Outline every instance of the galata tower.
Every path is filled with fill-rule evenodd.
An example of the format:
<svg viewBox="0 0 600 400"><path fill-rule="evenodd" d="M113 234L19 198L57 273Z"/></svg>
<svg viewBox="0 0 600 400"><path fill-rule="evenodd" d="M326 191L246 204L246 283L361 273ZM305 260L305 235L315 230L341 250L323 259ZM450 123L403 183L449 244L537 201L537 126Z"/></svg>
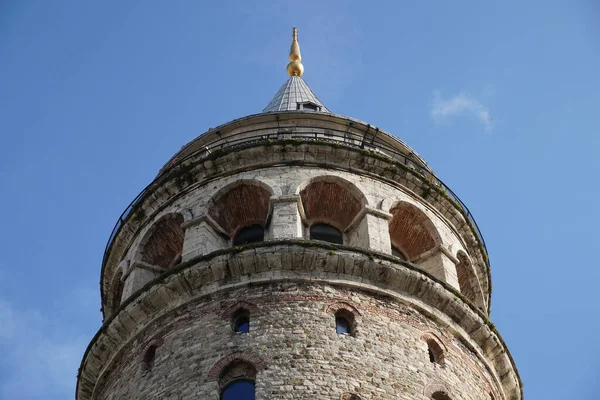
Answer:
<svg viewBox="0 0 600 400"><path fill-rule="evenodd" d="M175 154L121 215L111 235L102 261L101 284L103 324L88 346L79 369L76 393L77 400L129 399L274 400L398 400L521 400L522 384L510 352L489 318L491 285L489 263L483 238L469 210L407 144L373 125L331 112L304 81L302 59L295 28L287 66L289 77L262 112L225 123L197 137Z"/></svg>

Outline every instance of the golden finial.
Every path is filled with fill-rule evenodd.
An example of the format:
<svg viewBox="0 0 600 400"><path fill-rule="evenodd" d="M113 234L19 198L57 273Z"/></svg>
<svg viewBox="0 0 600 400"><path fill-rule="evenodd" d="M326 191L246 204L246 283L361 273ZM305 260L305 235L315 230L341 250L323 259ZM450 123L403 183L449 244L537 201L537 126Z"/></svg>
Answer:
<svg viewBox="0 0 600 400"><path fill-rule="evenodd" d="M301 55L299 45L297 39L297 30L294 26L293 31L293 40L290 49L289 61L287 68L288 75L293 76L302 76L303 72L304 72L304 68L301 62Z"/></svg>

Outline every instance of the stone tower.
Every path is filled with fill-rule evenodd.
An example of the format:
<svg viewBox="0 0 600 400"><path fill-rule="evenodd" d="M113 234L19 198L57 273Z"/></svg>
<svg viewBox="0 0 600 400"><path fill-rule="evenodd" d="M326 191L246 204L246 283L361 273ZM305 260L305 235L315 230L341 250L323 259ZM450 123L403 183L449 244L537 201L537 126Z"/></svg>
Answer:
<svg viewBox="0 0 600 400"><path fill-rule="evenodd" d="M341 400L393 399L522 400L522 386L512 357L489 317L491 285L489 264L483 238L466 206L407 144L373 125L330 112L301 78L304 69L295 28L287 70L290 77L262 112L235 120L205 132L182 148L122 214L109 240L102 263L101 282L103 324L86 350L79 372L76 393L77 400L106 399L248 399Z"/></svg>

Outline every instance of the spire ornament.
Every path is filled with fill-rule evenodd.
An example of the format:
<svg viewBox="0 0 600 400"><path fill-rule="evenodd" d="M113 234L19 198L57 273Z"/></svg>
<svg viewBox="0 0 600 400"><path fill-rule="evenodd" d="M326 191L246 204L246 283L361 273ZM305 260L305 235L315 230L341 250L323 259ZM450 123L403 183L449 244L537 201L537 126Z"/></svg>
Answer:
<svg viewBox="0 0 600 400"><path fill-rule="evenodd" d="M303 65L301 62L301 56L299 44L297 40L297 30L295 26L293 29L293 40L290 49L289 62L287 66L287 71L289 76L302 76L304 69Z"/></svg>

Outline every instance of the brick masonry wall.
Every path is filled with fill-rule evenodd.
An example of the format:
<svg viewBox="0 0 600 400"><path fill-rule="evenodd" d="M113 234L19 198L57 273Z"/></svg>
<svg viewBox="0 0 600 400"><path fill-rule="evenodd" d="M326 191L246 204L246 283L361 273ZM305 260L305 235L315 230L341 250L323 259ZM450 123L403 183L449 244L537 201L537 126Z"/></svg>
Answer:
<svg viewBox="0 0 600 400"><path fill-rule="evenodd" d="M363 399L428 399L427 392L433 387L444 387L455 400L490 400L490 392L500 399L498 390L480 360L442 327L413 308L386 297L369 294L359 290L320 284L286 283L255 285L203 297L154 322L119 354L117 362L106 378L97 394L96 399L219 399L219 389L216 377L223 366L219 361L233 354L240 354L257 365L256 390L257 399L323 399L338 400L343 393L356 393ZM359 313L355 336L336 335L334 312L343 302L345 307L353 307ZM240 301L250 303L251 313L250 334L232 333L229 317ZM423 335L428 332L438 337L446 350L444 366L431 363ZM156 350L156 357L149 370L143 367L142 359L145 349L152 343L160 343Z"/></svg>

